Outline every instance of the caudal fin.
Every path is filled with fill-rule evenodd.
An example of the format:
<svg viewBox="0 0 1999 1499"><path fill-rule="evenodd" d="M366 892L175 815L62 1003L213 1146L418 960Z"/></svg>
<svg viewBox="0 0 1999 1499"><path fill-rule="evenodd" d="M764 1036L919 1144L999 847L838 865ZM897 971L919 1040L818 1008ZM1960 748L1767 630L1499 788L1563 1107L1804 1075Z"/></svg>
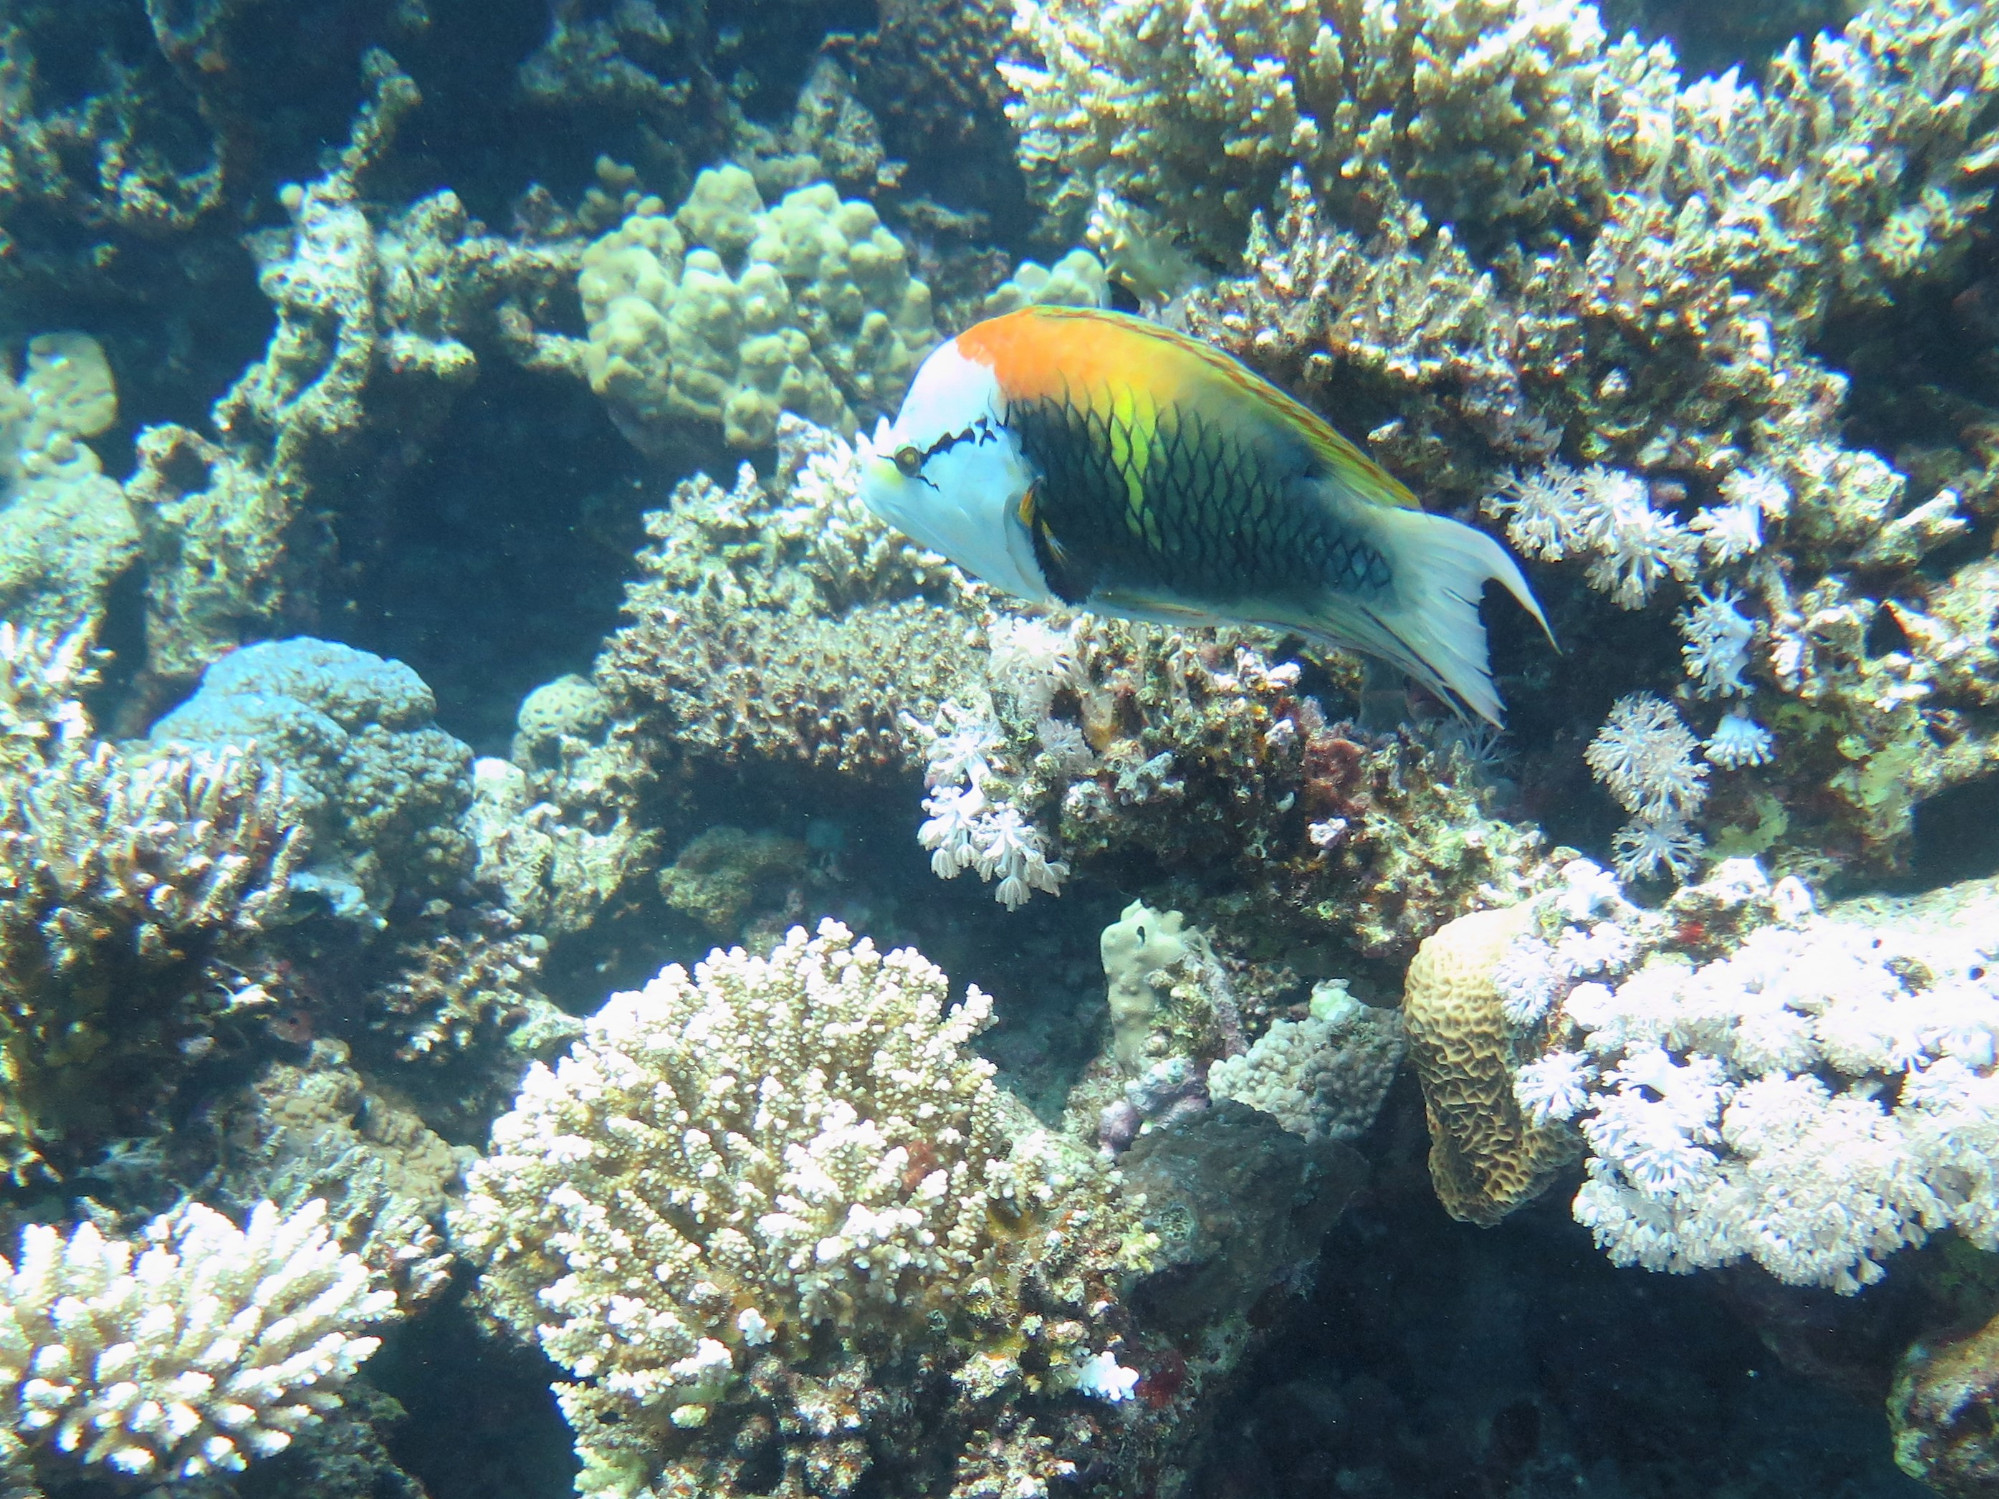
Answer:
<svg viewBox="0 0 1999 1499"><path fill-rule="evenodd" d="M1332 596L1316 626L1328 639L1388 660L1424 684L1461 713L1468 710L1498 727L1504 708L1490 672L1487 637L1478 609L1485 582L1498 580L1537 621L1554 644L1553 632L1516 563L1493 537L1458 521L1416 510L1369 507L1364 520L1389 562L1393 585L1375 598L1345 592Z"/></svg>

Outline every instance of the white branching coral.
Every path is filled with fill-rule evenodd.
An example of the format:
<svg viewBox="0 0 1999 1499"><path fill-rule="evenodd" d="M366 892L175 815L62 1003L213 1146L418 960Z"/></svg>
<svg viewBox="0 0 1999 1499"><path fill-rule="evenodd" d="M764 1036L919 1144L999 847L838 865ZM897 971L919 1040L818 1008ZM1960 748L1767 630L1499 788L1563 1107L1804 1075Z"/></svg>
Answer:
<svg viewBox="0 0 1999 1499"><path fill-rule="evenodd" d="M1019 1121L967 1043L990 1021L991 1000L975 989L949 1010L946 976L912 949L885 954L828 920L813 938L795 927L767 960L717 950L693 972L670 966L640 992L614 995L557 1067L531 1066L513 1110L495 1123L491 1151L472 1171L451 1229L464 1251L483 1264L482 1291L500 1316L574 1376L557 1390L585 1463L583 1492L635 1492L631 1470L670 1464L675 1432L727 1431L719 1406L742 1394L753 1362L769 1353L796 1363L843 1342L879 1357L883 1341L997 1317L1013 1351L984 1348L982 1373L1003 1386L1034 1352L1066 1371L1097 1353L1081 1326L1047 1319L1022 1347L1015 1297L1029 1271L1110 1235L1100 1270L1116 1267L1121 1224L1106 1168Z"/></svg>
<svg viewBox="0 0 1999 1499"><path fill-rule="evenodd" d="M1705 803L1708 767L1696 757L1701 745L1670 704L1654 695L1640 692L1620 698L1585 752L1585 763L1633 818L1612 840L1619 873L1631 879L1663 872L1683 877L1697 864L1702 842L1687 820Z"/></svg>
<svg viewBox="0 0 1999 1499"><path fill-rule="evenodd" d="M1615 1262L1683 1273L1750 1257L1784 1282L1852 1293L1881 1278L1886 1255L1950 1227L1984 1250L1999 1249L1999 1068L1999 913L1991 902L1948 923L1819 915L1793 892L1771 887L1753 863L1731 860L1661 914L1629 910L1618 921L1642 961L1612 981L1557 982L1544 1053L1515 1072L1514 1097L1535 1120L1574 1120L1592 1153L1573 1211ZM1547 927L1517 941L1506 962L1532 967L1550 947ZM1679 946L1689 928L1722 954L1697 962Z"/></svg>
<svg viewBox="0 0 1999 1499"><path fill-rule="evenodd" d="M983 880L996 883L995 900L1013 910L1026 902L1034 891L1057 895L1068 868L1062 861L1050 859L1043 832L1005 797L1006 784L994 778L994 760L1005 739L999 725L957 704L946 702L932 725L905 716L905 728L925 743L927 795L923 804L927 819L918 828L918 844L930 853L933 873L947 879L974 868ZM1029 637L1029 654L1037 664L1047 659L1041 647L1057 648L1038 635ZM1039 676L1042 664L1009 667L1014 678ZM1088 754L1086 743L1069 747L1069 755Z"/></svg>
<svg viewBox="0 0 1999 1499"><path fill-rule="evenodd" d="M170 1483L243 1467L250 1458L275 1454L341 1402L336 1391L380 1345L358 1331L394 1314L394 1294L374 1287L367 1266L329 1240L324 1202L314 1199L288 1216L264 1201L241 1230L220 1213L195 1202L152 1221L137 1240L109 1239L87 1221L64 1238L53 1226L26 1227L14 1262L0 1257L0 1474L22 1478L76 1463Z"/></svg>
<svg viewBox="0 0 1999 1499"><path fill-rule="evenodd" d="M1681 613L1678 620L1683 639L1683 656L1688 677L1693 681L1695 691L1704 698L1741 694L1750 690L1741 673L1749 666L1749 649L1756 637L1756 622L1739 611L1742 595L1725 581L1712 590L1696 588L1694 605Z"/></svg>
<svg viewBox="0 0 1999 1499"><path fill-rule="evenodd" d="M1528 555L1552 562L1576 556L1588 559L1587 582L1627 610L1642 607L1667 577L1689 582L1695 575L1702 539L1653 505L1646 483L1634 475L1595 464L1579 472L1554 459L1535 472L1513 475L1482 503L1486 513L1504 519L1510 540Z"/></svg>

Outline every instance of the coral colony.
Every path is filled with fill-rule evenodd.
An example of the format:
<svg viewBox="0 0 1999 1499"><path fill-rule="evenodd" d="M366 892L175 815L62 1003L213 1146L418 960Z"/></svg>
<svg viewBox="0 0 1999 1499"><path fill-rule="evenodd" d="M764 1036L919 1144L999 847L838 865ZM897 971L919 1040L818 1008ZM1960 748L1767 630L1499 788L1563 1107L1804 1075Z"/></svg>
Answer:
<svg viewBox="0 0 1999 1499"><path fill-rule="evenodd" d="M639 1499L1680 1493L1990 1495L1999 1461L1999 321L1990 218L1999 176L1999 7L1970 0L1739 6L1567 0L914 0L872 9L496 0L491 39L453 6L22 0L0 18L0 1492ZM924 361L988 317L1050 307L1128 310L1235 357L1330 421L1459 537L1519 559L1560 647L1496 588L1482 613L1507 728L1477 723L1381 662L1147 597L1129 619L1020 598L891 528L864 503L870 464L920 476L933 452L876 450ZM1120 385L1094 420L1128 538L1180 556L1139 481L1159 429ZM1058 558L1036 472L994 533ZM1063 379L1110 379L1086 342Z"/></svg>

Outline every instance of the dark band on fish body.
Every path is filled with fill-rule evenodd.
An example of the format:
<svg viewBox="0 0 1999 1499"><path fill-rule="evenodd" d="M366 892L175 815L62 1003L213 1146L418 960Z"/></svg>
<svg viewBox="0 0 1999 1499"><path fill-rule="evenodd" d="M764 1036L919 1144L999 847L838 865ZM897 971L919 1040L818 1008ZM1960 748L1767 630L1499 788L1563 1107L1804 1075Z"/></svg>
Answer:
<svg viewBox="0 0 1999 1499"><path fill-rule="evenodd" d="M1073 606L1108 593L1202 601L1220 606L1275 597L1308 601L1328 589L1361 596L1380 595L1393 581L1386 557L1307 488L1315 474L1303 449L1294 457L1194 413L1163 408L1148 440L1116 416L1067 396L1012 403L1005 420L1038 475L1029 526L1036 559L1052 592ZM1137 485L1129 482L1139 454L1143 462Z"/></svg>

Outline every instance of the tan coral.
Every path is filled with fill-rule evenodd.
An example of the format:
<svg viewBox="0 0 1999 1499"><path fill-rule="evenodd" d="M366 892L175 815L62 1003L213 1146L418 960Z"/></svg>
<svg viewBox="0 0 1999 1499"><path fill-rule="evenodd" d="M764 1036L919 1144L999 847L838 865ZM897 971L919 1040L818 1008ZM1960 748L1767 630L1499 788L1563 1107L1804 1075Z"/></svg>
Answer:
<svg viewBox="0 0 1999 1499"><path fill-rule="evenodd" d="M1577 1136L1567 1125L1531 1125L1514 1097L1512 1042L1493 975L1507 947L1529 929L1533 907L1526 904L1475 913L1448 923L1423 943L1407 970L1403 1015L1410 1049L1423 1091L1431 1136L1430 1169L1438 1199L1453 1218L1489 1227L1548 1188L1556 1173L1579 1153Z"/></svg>

